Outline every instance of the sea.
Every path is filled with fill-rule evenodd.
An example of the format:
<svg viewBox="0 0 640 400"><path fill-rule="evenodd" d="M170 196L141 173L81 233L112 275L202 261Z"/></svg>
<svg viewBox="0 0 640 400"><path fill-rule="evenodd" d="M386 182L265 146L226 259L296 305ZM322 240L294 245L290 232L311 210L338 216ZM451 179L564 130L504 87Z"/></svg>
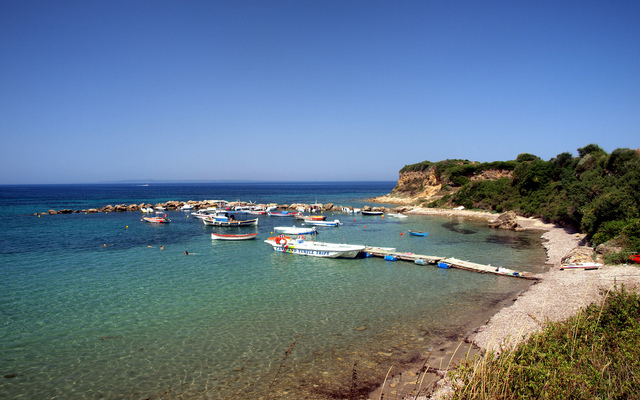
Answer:
<svg viewBox="0 0 640 400"><path fill-rule="evenodd" d="M143 222L141 212L45 214L48 210L100 208L109 205L216 199L262 203L330 203L352 207L379 206L368 199L390 193L396 182L246 182L233 183L22 185L0 187L0 399L335 399L357 386L373 387L381 382L390 367L419 359L446 342L458 342L495 312L531 285L528 280L376 258L328 259L275 252L264 240L273 235L273 227L299 225L293 218L260 216L258 227L222 228L204 226L188 212L166 211L172 223L155 225ZM404 252L449 257L536 273L544 271L546 258L539 232L514 232L486 228L486 221L447 216L410 216L406 218L325 212L328 220L340 219L342 227L319 227L315 240L395 248ZM229 242L211 240L210 233L258 232L258 240ZM409 236L408 230L429 231L428 237Z"/></svg>

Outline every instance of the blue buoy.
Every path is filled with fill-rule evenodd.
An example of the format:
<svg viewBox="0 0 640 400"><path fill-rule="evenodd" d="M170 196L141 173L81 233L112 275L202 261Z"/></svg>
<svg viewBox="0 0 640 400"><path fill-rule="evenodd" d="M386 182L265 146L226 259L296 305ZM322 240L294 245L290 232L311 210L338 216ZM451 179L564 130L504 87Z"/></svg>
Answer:
<svg viewBox="0 0 640 400"><path fill-rule="evenodd" d="M438 265L439 268L443 268L445 269L449 268L449 265L448 264L443 262L439 262Z"/></svg>
<svg viewBox="0 0 640 400"><path fill-rule="evenodd" d="M398 258L392 255L387 255L383 258L387 261L396 261L397 259Z"/></svg>

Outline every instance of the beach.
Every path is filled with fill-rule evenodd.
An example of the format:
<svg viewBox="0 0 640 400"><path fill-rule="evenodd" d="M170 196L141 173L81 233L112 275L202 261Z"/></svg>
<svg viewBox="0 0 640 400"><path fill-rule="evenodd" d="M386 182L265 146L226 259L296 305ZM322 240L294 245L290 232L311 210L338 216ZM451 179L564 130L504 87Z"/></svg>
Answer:
<svg viewBox="0 0 640 400"><path fill-rule="evenodd" d="M394 377L394 381L387 382L368 397L372 399L378 398L381 393L399 398L401 392L418 394L417 385L423 389L430 386L436 389L427 391L433 399L442 397L451 390L449 380L443 379L446 367L451 365L456 359L490 350L499 351L501 346L514 346L526 339L529 335L542 329L547 322L564 320L576 314L582 309L590 304L602 301L608 291L616 285L624 284L627 289L638 289L640 285L640 271L635 265L605 265L596 270L560 270L562 259L574 249L582 245L584 235L566 229L534 218L517 217L518 230L541 230L547 255L548 272L537 274L538 280L526 290L509 302L481 326L474 330L453 349L451 342L430 357L425 364L428 368L423 381L418 381L420 367L415 366ZM490 223L500 214L479 211L423 208L413 208L408 214L448 216L483 219Z"/></svg>

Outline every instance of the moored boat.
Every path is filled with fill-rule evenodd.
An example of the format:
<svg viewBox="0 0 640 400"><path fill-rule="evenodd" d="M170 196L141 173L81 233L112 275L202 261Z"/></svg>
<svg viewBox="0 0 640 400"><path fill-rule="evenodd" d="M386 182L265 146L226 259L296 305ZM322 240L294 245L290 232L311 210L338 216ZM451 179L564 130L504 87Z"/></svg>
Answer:
<svg viewBox="0 0 640 400"><path fill-rule="evenodd" d="M391 217L400 218L407 218L409 217L403 214L397 213L388 213L387 215Z"/></svg>
<svg viewBox="0 0 640 400"><path fill-rule="evenodd" d="M318 233L315 227L302 227L292 226L290 227L273 227L274 231L287 235L297 235L314 234Z"/></svg>
<svg viewBox="0 0 640 400"><path fill-rule="evenodd" d="M307 220L306 219L305 224L309 225L324 226L339 226L343 224L337 219L333 221L313 220Z"/></svg>
<svg viewBox="0 0 640 400"><path fill-rule="evenodd" d="M235 241L240 240L249 240L254 239L257 237L258 233L241 234L229 234L211 233L211 239L214 240L231 240Z"/></svg>
<svg viewBox="0 0 640 400"><path fill-rule="evenodd" d="M266 213L270 216L279 217L291 217L295 216L296 213L291 212L287 211L283 211L279 213L277 212L273 212L269 211Z"/></svg>
<svg viewBox="0 0 640 400"><path fill-rule="evenodd" d="M372 216L377 215L382 215L385 213L382 211L364 211L364 210L360 212L362 213L360 214L364 215L368 215Z"/></svg>
<svg viewBox="0 0 640 400"><path fill-rule="evenodd" d="M149 217L143 217L143 220L147 222L154 223L169 223L170 221L170 219L166 215L161 216Z"/></svg>
<svg viewBox="0 0 640 400"><path fill-rule="evenodd" d="M428 232L418 231L413 231L409 230L409 234L413 236L421 236L425 237L429 235L429 233Z"/></svg>
<svg viewBox="0 0 640 400"><path fill-rule="evenodd" d="M333 243L329 243L313 241L307 241L301 238L293 239L288 236L282 235L268 238L265 242L273 247L274 251L318 257L333 258L355 258L361 251L365 249L365 245L356 245Z"/></svg>

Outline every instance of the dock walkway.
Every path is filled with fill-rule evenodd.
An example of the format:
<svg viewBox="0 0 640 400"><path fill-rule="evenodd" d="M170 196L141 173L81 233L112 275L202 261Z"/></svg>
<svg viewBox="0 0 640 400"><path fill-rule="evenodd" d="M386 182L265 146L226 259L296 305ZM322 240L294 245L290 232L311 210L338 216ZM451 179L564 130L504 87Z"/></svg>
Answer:
<svg viewBox="0 0 640 400"><path fill-rule="evenodd" d="M451 258L423 255L416 254L409 252L397 252L394 248L371 247L366 247L363 251L372 256L385 258L387 256L393 256L398 260L414 262L417 260L422 260L427 264L434 264L445 263L449 267L483 273L489 273L497 275L508 276L524 279L533 280L539 280L539 278L526 273L507 268L481 264L460 260L455 258Z"/></svg>

